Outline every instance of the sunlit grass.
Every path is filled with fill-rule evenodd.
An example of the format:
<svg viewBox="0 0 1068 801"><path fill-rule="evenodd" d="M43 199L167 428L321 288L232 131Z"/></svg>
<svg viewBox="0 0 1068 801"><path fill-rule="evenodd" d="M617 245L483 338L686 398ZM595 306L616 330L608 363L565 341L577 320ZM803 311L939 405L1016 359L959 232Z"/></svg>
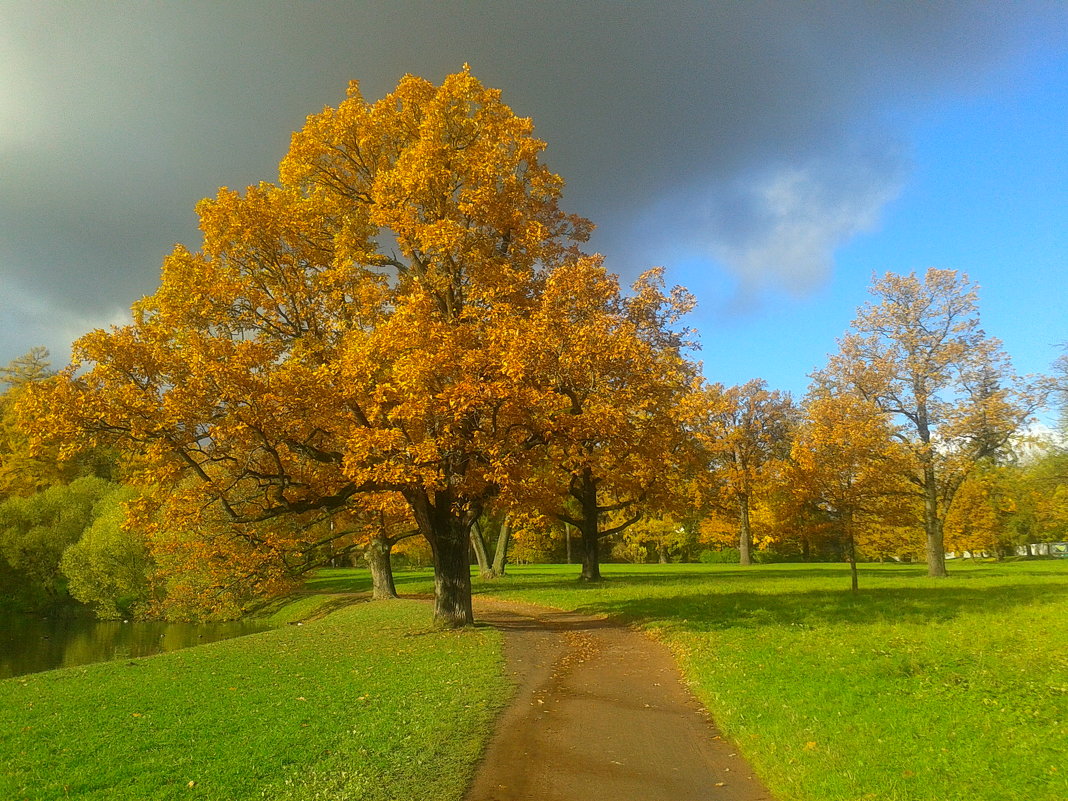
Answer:
<svg viewBox="0 0 1068 801"><path fill-rule="evenodd" d="M618 617L644 626L673 646L695 691L781 801L895 800L1046 801L1068 798L1064 756L1068 742L1068 563L1024 562L1008 565L952 565L949 580L928 580L921 566L862 565L860 594L850 594L844 565L766 565L749 568L728 565L604 566L604 584L580 584L577 565L510 567L509 578L475 582L475 592ZM488 628L448 633L431 629L429 606L410 602L342 606L370 588L366 570L333 570L317 573L301 596L263 613L275 625L325 614L312 622L151 658L76 668L0 681L0 798L458 799L507 690L501 675L500 638ZM432 574L426 570L397 572L398 589L410 595L432 592Z"/></svg>
<svg viewBox="0 0 1068 801"><path fill-rule="evenodd" d="M951 578L932 581L921 566L863 565L859 595L848 592L848 568L839 565L695 566L605 566L606 583L592 586L578 584L576 567L554 566L512 568L512 578L479 584L480 592L583 611L615 615L652 629L674 648L695 691L781 801L830 801L852 799L1062 800L1068 798L1068 568L1068 563L1026 562L1009 565L951 565Z"/></svg>
<svg viewBox="0 0 1068 801"><path fill-rule="evenodd" d="M0 682L0 799L458 799L489 732L494 711L507 699L499 636L493 630L439 631L431 628L431 611L425 603L397 602L349 605L315 621L158 656L22 676ZM299 601L301 615L338 601L325 596ZM275 611L275 623L298 615L285 608Z"/></svg>

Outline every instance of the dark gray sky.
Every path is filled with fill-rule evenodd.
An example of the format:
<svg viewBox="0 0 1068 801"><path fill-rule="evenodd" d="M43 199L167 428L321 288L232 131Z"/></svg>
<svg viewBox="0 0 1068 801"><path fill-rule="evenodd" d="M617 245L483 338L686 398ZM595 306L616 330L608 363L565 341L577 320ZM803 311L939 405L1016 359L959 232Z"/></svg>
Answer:
<svg viewBox="0 0 1068 801"><path fill-rule="evenodd" d="M653 264L666 263L676 280L694 287L705 310L698 323L714 340L718 317L773 306L777 297L816 298L833 281L836 253L856 236L879 228L886 207L905 195L915 178L916 133L950 107L1018 93L1020 81L1036 80L1068 45L1068 8L1065 4L966 2L921 3L357 2L10 2L0 1L0 364L42 343L62 362L71 339L90 328L120 321L131 303L156 287L161 259L178 242L198 246L193 205L222 185L237 187L274 177L291 132L310 114L341 100L348 80L358 78L368 99L386 94L406 71L437 81L466 62L485 84L499 87L516 112L533 117L539 136L549 143L546 161L567 180L566 205L599 224L594 244L625 277ZM803 318L821 316L818 306L789 306Z"/></svg>

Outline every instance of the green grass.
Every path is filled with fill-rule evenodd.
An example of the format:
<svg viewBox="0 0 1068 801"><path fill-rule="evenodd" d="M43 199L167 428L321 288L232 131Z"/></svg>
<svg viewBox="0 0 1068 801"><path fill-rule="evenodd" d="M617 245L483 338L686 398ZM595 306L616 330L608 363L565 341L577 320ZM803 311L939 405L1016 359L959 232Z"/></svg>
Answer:
<svg viewBox="0 0 1068 801"><path fill-rule="evenodd" d="M510 578L478 584L478 592L588 612L615 615L653 630L676 650L683 671L720 726L755 767L779 801L833 801L849 799L969 801L1064 801L1068 790L1068 562L1024 562L1008 565L951 565L950 579L932 581L921 566L862 565L860 594L848 592L848 568L842 565L690 566L605 566L606 583L588 587L575 582L576 566L515 567Z"/></svg>
<svg viewBox="0 0 1068 801"><path fill-rule="evenodd" d="M440 631L432 629L430 606L413 601L353 604L337 610L337 596L319 595L297 598L296 605L272 610L273 623L336 609L318 620L149 658L114 662L0 680L0 799L362 799L459 799L491 728L492 717L509 694L502 673L501 640L493 630Z"/></svg>
<svg viewBox="0 0 1068 801"><path fill-rule="evenodd" d="M780 801L935 801L1064 801L1068 790L1068 562L1020 562L1006 565L953 563L949 580L930 580L920 566L862 565L860 594L850 594L845 565L767 565L748 568L727 565L605 566L606 583L590 586L576 582L577 566L516 566L505 579L475 583L475 592L619 617L650 629L673 647L694 690ZM302 595L260 613L276 630L151 658L75 668L0 681L0 798L197 799L459 799L507 689L502 674L500 637L486 628L450 633L431 629L429 606L412 602L354 605L348 593L368 591L367 571L329 570L312 577ZM401 593L428 594L434 585L429 570L397 572Z"/></svg>

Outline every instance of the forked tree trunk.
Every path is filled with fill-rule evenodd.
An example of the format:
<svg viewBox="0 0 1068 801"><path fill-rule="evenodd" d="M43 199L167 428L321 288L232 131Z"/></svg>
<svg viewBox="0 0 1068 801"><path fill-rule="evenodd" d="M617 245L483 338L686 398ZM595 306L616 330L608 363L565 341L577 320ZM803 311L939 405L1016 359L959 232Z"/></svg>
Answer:
<svg viewBox="0 0 1068 801"><path fill-rule="evenodd" d="M470 531L470 539L474 551L480 574L484 578L492 577L495 573L495 569L491 567L480 525L476 522L472 524Z"/></svg>
<svg viewBox="0 0 1068 801"><path fill-rule="evenodd" d="M505 575L508 548L510 541L510 516L506 514L501 523L499 531L493 560L492 573L495 577L500 577Z"/></svg>
<svg viewBox="0 0 1068 801"><path fill-rule="evenodd" d="M364 555L370 569L372 581L372 598L376 600L396 599L398 596L394 580L391 563L391 550L394 542L390 539L383 537L372 537Z"/></svg>

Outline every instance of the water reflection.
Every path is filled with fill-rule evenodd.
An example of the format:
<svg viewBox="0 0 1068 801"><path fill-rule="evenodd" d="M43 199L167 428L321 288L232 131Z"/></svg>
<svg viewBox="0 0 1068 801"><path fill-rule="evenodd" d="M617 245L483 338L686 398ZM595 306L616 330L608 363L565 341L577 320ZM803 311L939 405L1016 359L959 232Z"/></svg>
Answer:
<svg viewBox="0 0 1068 801"><path fill-rule="evenodd" d="M10 616L1 616L0 621L0 679L30 673L118 659L147 656L257 632L269 628L260 624L243 621L204 624L149 622L121 622L82 620L59 620Z"/></svg>

